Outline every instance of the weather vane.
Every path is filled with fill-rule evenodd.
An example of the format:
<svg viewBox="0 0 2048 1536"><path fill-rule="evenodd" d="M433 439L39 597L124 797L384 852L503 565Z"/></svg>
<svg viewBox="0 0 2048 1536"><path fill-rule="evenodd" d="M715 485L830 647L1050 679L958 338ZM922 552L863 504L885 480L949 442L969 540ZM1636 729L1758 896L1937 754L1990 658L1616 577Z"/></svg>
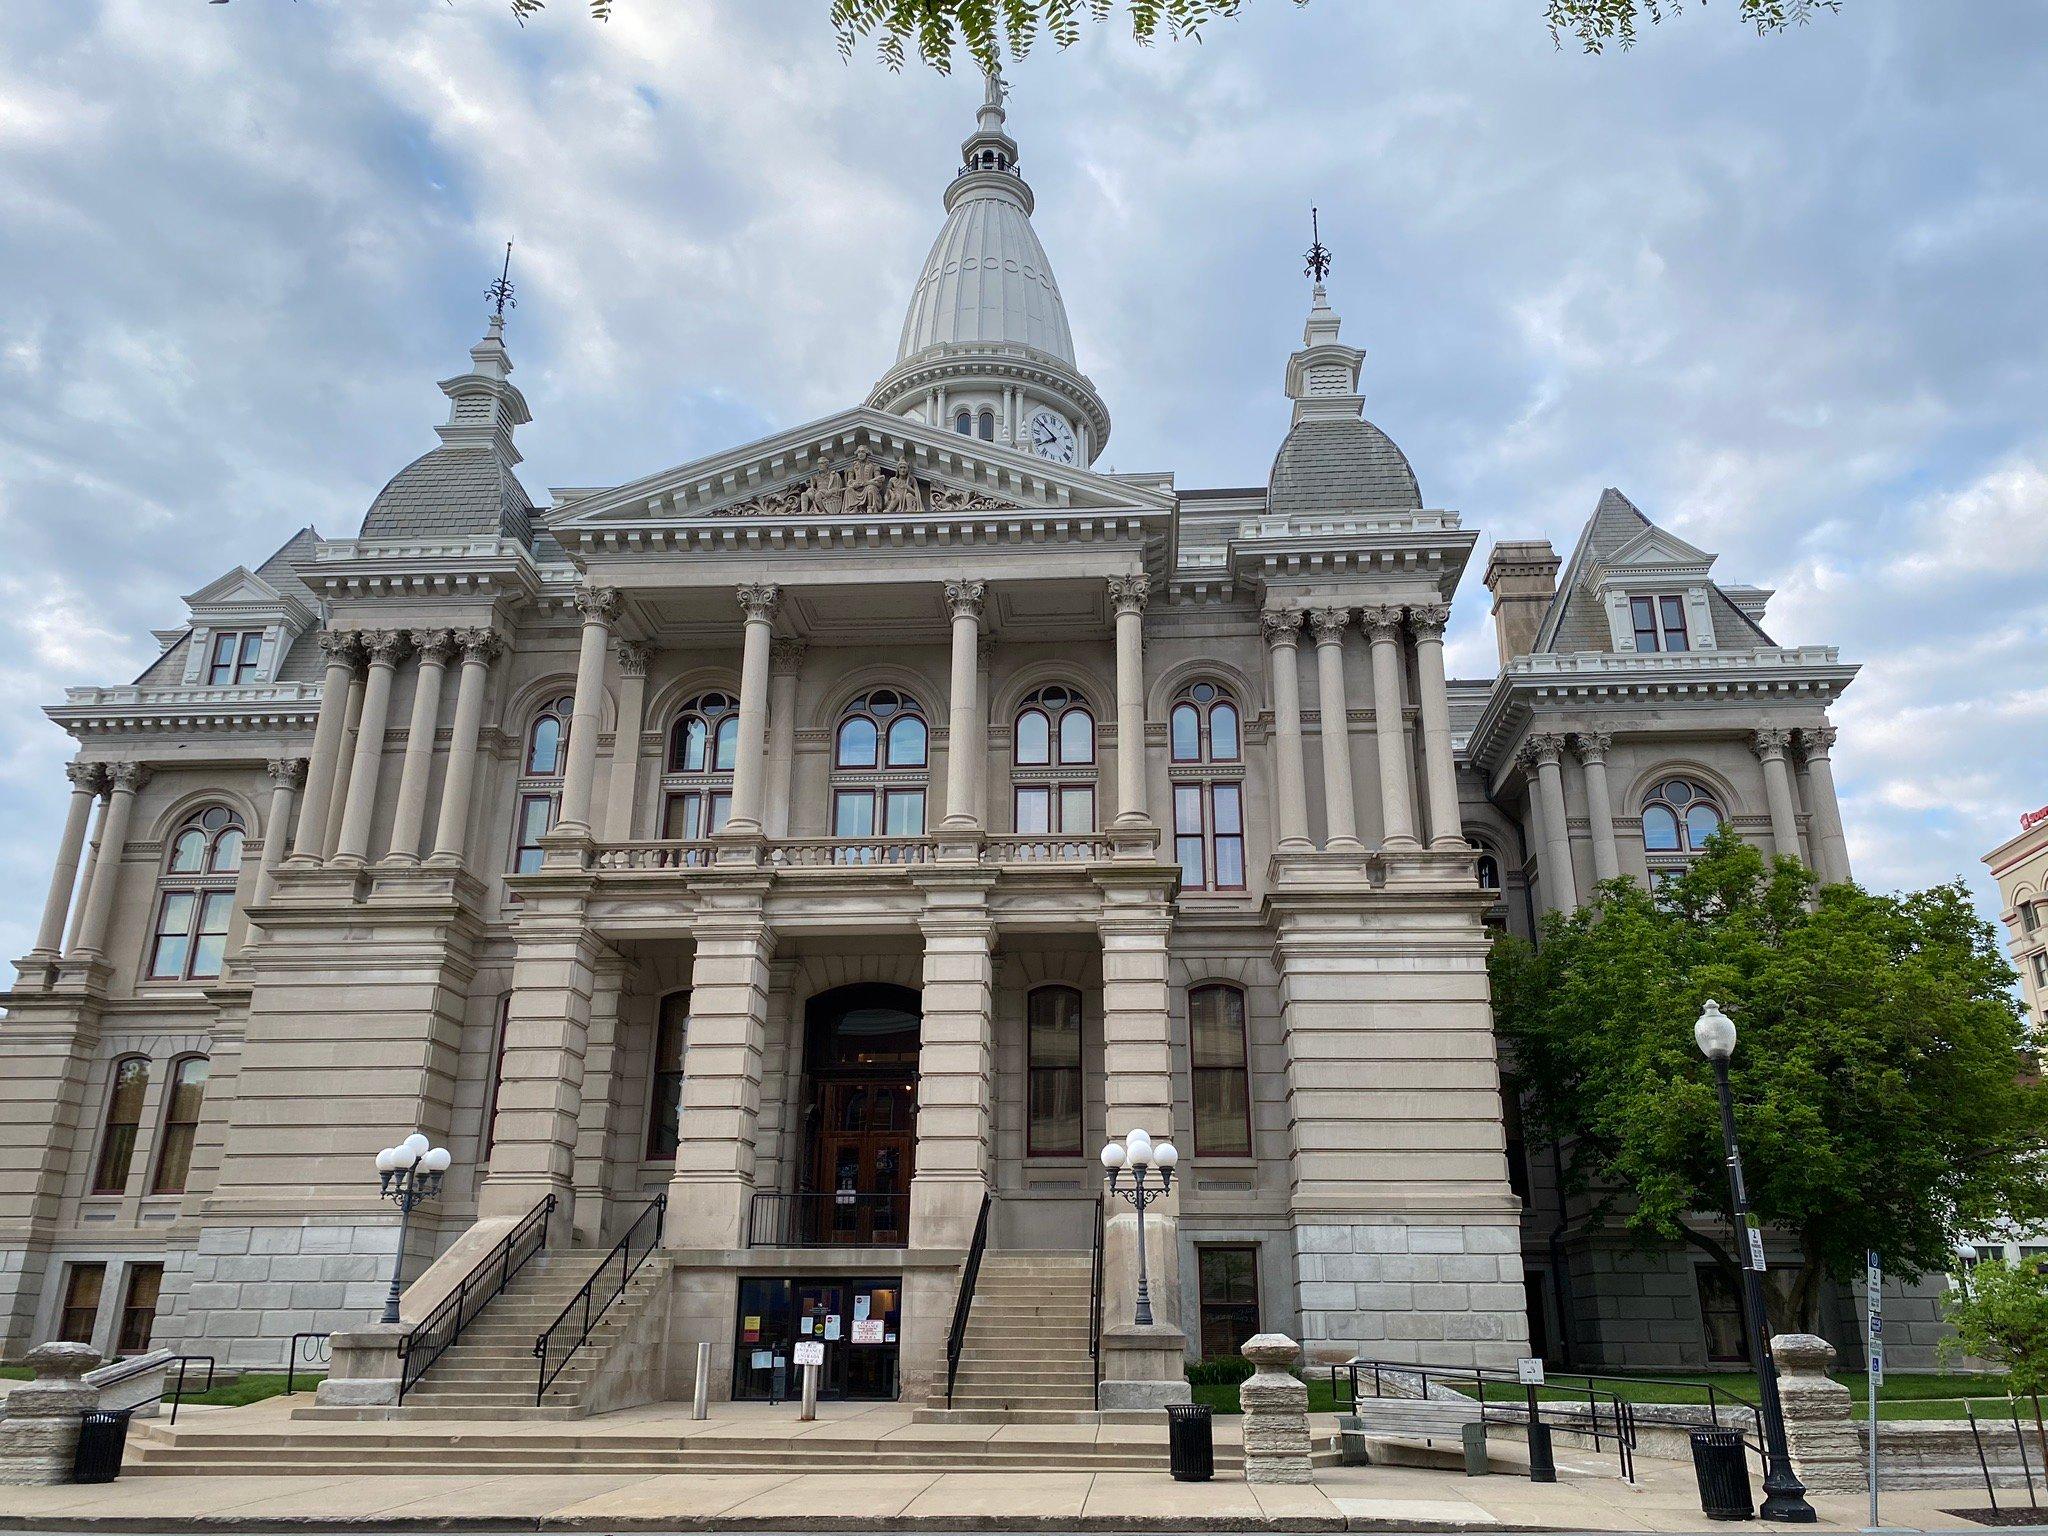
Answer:
<svg viewBox="0 0 2048 1536"><path fill-rule="evenodd" d="M1319 285L1326 278L1332 264L1331 254L1321 241L1319 231L1319 214L1317 208L1312 204L1312 244L1307 253L1305 275L1310 275Z"/></svg>
<svg viewBox="0 0 2048 1536"><path fill-rule="evenodd" d="M514 286L509 279L509 262L513 243L508 239L504 261L504 267L499 278L487 287L486 297L494 302L496 316L501 320L507 307L517 307Z"/></svg>

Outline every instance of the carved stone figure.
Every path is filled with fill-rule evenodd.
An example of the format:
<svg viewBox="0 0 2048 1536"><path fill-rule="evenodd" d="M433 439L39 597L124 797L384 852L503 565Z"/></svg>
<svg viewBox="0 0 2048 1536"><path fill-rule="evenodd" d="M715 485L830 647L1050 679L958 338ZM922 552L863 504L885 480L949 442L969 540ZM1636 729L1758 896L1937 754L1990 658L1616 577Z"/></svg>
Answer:
<svg viewBox="0 0 2048 1536"><path fill-rule="evenodd" d="M845 482L839 471L829 467L812 478L804 487L800 494L798 512L803 515L834 516L841 514L844 504Z"/></svg>
<svg viewBox="0 0 2048 1536"><path fill-rule="evenodd" d="M866 447L859 448L844 477L843 512L847 515L873 515L881 510L883 491L883 472Z"/></svg>
<svg viewBox="0 0 2048 1536"><path fill-rule="evenodd" d="M883 511L890 516L915 516L923 512L923 501L918 482L907 469L900 469L887 480Z"/></svg>

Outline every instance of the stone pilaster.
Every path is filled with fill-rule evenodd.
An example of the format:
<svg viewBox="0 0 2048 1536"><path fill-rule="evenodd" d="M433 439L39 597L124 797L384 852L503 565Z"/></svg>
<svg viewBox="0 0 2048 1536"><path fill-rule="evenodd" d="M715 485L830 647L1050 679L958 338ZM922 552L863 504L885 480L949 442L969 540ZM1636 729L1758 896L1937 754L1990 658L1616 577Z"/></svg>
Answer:
<svg viewBox="0 0 2048 1536"><path fill-rule="evenodd" d="M1617 878L1621 871L1607 770L1607 754L1611 745L1611 735L1603 730L1573 733L1572 745L1580 761L1585 784L1592 838L1596 881L1603 882Z"/></svg>
<svg viewBox="0 0 2048 1536"><path fill-rule="evenodd" d="M638 799L638 775L649 663L653 647L641 642L622 641L615 647L620 683L618 718L613 740L603 831L604 841L614 842L631 840Z"/></svg>

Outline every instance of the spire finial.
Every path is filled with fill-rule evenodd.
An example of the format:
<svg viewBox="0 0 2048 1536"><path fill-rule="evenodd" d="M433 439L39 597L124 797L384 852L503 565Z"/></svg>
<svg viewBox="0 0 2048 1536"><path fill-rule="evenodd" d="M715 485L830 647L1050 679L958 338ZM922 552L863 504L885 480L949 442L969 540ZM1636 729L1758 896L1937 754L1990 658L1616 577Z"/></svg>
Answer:
<svg viewBox="0 0 2048 1536"><path fill-rule="evenodd" d="M1332 265L1331 253L1319 238L1319 210L1312 204L1312 244L1306 255L1305 275L1309 275L1319 286L1325 280Z"/></svg>
<svg viewBox="0 0 2048 1536"><path fill-rule="evenodd" d="M486 297L493 301L495 318L502 321L506 307L516 307L515 288L509 278L509 263L513 243L508 239L501 275L487 287Z"/></svg>

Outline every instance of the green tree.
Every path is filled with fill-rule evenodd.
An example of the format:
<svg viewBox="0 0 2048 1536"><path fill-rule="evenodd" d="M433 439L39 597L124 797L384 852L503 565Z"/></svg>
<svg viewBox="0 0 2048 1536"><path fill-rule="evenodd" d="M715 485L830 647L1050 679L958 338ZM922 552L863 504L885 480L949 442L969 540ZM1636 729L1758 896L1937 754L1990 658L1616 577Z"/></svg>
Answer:
<svg viewBox="0 0 2048 1536"><path fill-rule="evenodd" d="M1730 1073L1751 1204L1764 1224L1798 1234L1800 1265L1768 1289L1774 1331L1815 1326L1822 1279L1850 1277L1871 1247L1908 1280L1946 1267L1958 1241L2003 1219L2030 1220L2047 1210L2048 1089L2036 1076L1994 931L1976 915L1960 882L1904 895L1875 895L1851 884L1819 888L1794 860L1764 858L1725 828L1685 873L1653 895L1628 879L1607 882L1587 909L1547 917L1540 946L1503 940L1490 963L1503 1053L1526 1093L1525 1119L1562 1145L1568 1187L1646 1238L1680 1238L1704 1251L1737 1283L1713 1075L1690 1032L1703 1001L1716 998L1741 1031Z"/></svg>
<svg viewBox="0 0 2048 1536"><path fill-rule="evenodd" d="M1944 1314L1955 1331L1938 1346L1945 1361L1968 1356L2002 1365L2007 1371L2007 1390L2017 1397L2048 1391L2048 1274L2038 1259L2024 1258L2015 1265L1992 1259L1975 1266L1964 1286L1948 1294Z"/></svg>

